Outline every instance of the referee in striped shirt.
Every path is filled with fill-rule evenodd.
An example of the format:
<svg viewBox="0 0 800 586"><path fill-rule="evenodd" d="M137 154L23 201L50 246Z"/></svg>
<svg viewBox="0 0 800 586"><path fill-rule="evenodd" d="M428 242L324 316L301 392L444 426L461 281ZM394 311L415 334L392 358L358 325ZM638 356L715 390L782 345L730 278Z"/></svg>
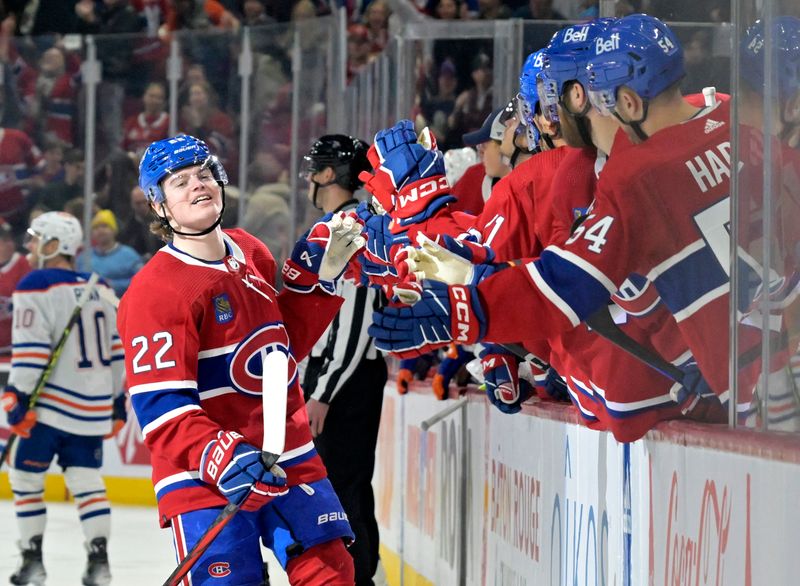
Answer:
<svg viewBox="0 0 800 586"><path fill-rule="evenodd" d="M383 294L375 288L357 285L353 280L344 278L337 282L337 294L345 299L338 314L312 351L305 375L304 384L309 420L316 447L328 471L328 476L344 508L356 538L349 550L354 559L356 586L371 585L379 562L378 554L379 538L371 480L374 470L375 454L384 388L387 381L387 367L381 352L376 349L367 331L374 311L381 306ZM352 195L362 184L358 177L359 172L371 168L366 156L368 145L361 141L345 135L326 135L316 141L305 158L305 177L309 183L309 198L314 206L326 213L354 209L359 202Z"/></svg>

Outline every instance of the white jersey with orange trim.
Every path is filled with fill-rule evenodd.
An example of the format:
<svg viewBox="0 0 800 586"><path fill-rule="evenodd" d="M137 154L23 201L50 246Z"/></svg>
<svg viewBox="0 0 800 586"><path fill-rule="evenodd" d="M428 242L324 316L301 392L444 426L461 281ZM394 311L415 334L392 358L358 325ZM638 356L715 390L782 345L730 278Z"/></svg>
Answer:
<svg viewBox="0 0 800 586"><path fill-rule="evenodd" d="M112 400L121 392L124 366L122 345L117 333L115 308L95 291L82 309L81 317L72 329L65 345L36 403L37 421L67 432L84 436L99 436L111 432ZM33 270L21 280L13 295L12 361L8 384L25 393L31 394L65 328L88 279L88 274L62 269ZM101 280L96 287L109 287Z"/></svg>

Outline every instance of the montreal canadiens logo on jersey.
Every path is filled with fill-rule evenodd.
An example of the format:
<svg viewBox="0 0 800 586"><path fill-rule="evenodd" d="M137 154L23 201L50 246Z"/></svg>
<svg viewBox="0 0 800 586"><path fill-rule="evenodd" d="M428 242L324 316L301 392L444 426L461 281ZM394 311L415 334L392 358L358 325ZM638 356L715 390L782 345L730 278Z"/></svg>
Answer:
<svg viewBox="0 0 800 586"><path fill-rule="evenodd" d="M289 349L289 338L284 326L280 321L259 327L242 340L233 353L230 360L229 373L231 384L236 391L251 395L260 395L262 391L262 354L277 351L288 355L289 361L287 386L292 387L297 377L297 364Z"/></svg>
<svg viewBox="0 0 800 586"><path fill-rule="evenodd" d="M220 578L225 577L231 574L230 565L228 562L214 562L208 566L208 571L209 575L213 578Z"/></svg>
<svg viewBox="0 0 800 586"><path fill-rule="evenodd" d="M228 295L224 293L213 298L212 301L214 308L216 321L220 324L224 324L233 320L234 314Z"/></svg>

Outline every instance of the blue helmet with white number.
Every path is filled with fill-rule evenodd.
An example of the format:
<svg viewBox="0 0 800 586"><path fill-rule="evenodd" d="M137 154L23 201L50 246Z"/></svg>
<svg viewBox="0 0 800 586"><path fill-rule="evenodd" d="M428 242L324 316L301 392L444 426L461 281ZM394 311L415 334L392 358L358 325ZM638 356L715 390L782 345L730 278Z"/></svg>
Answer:
<svg viewBox="0 0 800 586"><path fill-rule="evenodd" d="M771 38L772 54L767 56L768 66L774 68L776 73L775 78L778 100L783 102L795 96L800 90L800 19L789 16L782 16L775 19L772 24ZM766 43L764 22L760 20L748 28L740 46L741 78L756 92L763 93L765 84L764 49Z"/></svg>
<svg viewBox="0 0 800 586"><path fill-rule="evenodd" d="M211 155L207 143L190 135L180 135L154 142L146 150L142 157L139 167L139 185L149 201L155 204L164 203L165 196L161 186L162 181L170 174L180 169L196 165L205 165L210 169L216 181L221 184L227 184L228 180L226 172L216 157Z"/></svg>
<svg viewBox="0 0 800 586"><path fill-rule="evenodd" d="M591 55L591 50L594 46L594 39L614 23L617 19L607 18L599 18L590 22L566 27L556 32L542 52L542 68L538 76L538 96L544 112L554 121L559 121L556 108L568 82L576 81L586 87L586 65Z"/></svg>
<svg viewBox="0 0 800 586"><path fill-rule="evenodd" d="M592 104L604 114L609 115L615 110L617 90L622 86L627 86L645 100L650 100L685 77L683 51L677 38L671 29L657 18L643 14L634 14L621 19L595 39L591 56L587 66L588 87Z"/></svg>

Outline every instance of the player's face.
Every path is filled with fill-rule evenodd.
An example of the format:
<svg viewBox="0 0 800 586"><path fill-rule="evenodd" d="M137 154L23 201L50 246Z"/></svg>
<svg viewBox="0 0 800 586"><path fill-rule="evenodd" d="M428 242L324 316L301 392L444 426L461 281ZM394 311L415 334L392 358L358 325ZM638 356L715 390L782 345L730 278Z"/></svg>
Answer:
<svg viewBox="0 0 800 586"><path fill-rule="evenodd" d="M483 149L483 160L487 175L494 178L501 178L509 173L510 169L503 161L500 144L500 141L490 140L485 145Z"/></svg>
<svg viewBox="0 0 800 586"><path fill-rule="evenodd" d="M181 169L168 176L162 183L162 188L166 197L165 206L174 223L185 229L196 231L202 230L215 221L222 210L222 203L221 190L210 169L201 164Z"/></svg>

